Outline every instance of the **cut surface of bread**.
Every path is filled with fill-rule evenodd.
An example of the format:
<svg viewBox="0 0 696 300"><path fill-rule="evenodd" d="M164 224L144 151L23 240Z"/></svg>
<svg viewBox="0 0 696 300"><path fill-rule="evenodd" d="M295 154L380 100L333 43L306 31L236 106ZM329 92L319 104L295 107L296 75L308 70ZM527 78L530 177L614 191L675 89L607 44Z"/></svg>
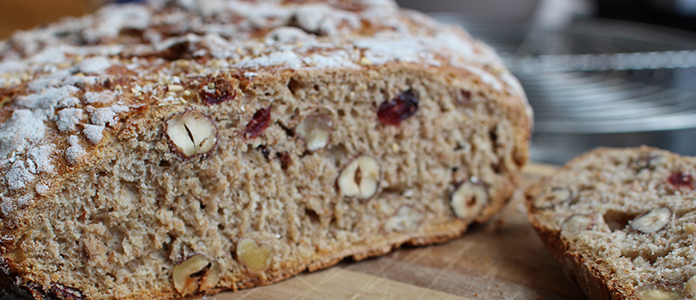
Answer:
<svg viewBox="0 0 696 300"><path fill-rule="evenodd" d="M696 295L696 246L696 193L694 183L696 171L696 158L680 156L667 151L646 147L623 149L597 149L574 159L552 176L540 180L527 190L527 203L530 221L549 250L555 255L570 278L583 289L589 299L635 299L646 300L669 299L693 299Z"/></svg>
<svg viewBox="0 0 696 300"><path fill-rule="evenodd" d="M392 1L202 1L179 0L108 6L92 15L17 33L0 45L0 191L1 224L0 261L6 293L18 293L38 299L165 299L195 296L271 283L299 273L331 266L346 257L360 259L389 252L403 244L419 245L445 241L461 235L470 223L486 221L502 207L516 187L521 167L526 162L532 115L519 85L489 48L457 28L436 23L422 14L398 9Z"/></svg>

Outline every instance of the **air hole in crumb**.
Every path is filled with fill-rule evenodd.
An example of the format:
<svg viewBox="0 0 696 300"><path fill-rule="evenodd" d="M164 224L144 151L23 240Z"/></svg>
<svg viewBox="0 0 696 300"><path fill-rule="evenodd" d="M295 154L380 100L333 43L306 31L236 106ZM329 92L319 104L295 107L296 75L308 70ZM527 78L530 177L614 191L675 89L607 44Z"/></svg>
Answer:
<svg viewBox="0 0 696 300"><path fill-rule="evenodd" d="M313 84L313 88L315 91L319 91L320 90L319 86L315 84L314 86Z"/></svg>
<svg viewBox="0 0 696 300"><path fill-rule="evenodd" d="M355 119L359 119L360 117L360 112L356 109L351 109L350 114L351 117Z"/></svg>
<svg viewBox="0 0 696 300"><path fill-rule="evenodd" d="M302 87L301 83L294 78L291 78L288 83L287 85L292 94L295 95L300 88Z"/></svg>
<svg viewBox="0 0 696 300"><path fill-rule="evenodd" d="M314 210L309 208L305 208L305 214L308 219L313 223L320 223L320 216Z"/></svg>
<svg viewBox="0 0 696 300"><path fill-rule="evenodd" d="M383 193L391 193L399 195L403 194L407 189L408 188L404 185L393 185L388 187L383 190Z"/></svg>
<svg viewBox="0 0 696 300"><path fill-rule="evenodd" d="M629 214L625 212L613 210L608 210L603 216L604 219L610 229L610 230L614 231L618 230L622 230L628 226L629 222L635 218L635 215Z"/></svg>
<svg viewBox="0 0 696 300"><path fill-rule="evenodd" d="M496 127L493 127L489 129L489 137L491 141L492 147L493 145L494 149L497 143L498 136L496 131Z"/></svg>
<svg viewBox="0 0 696 300"><path fill-rule="evenodd" d="M264 157L264 158L268 160L271 152L270 148L269 150L265 145L260 145L255 149L261 152Z"/></svg>
<svg viewBox="0 0 696 300"><path fill-rule="evenodd" d="M295 135L295 134L294 130L288 127L287 127L279 122L276 122L276 124L282 128L289 137L294 137Z"/></svg>
<svg viewBox="0 0 696 300"><path fill-rule="evenodd" d="M219 224L217 225L218 229L218 230L222 231L225 230L225 226L223 224Z"/></svg>
<svg viewBox="0 0 696 300"><path fill-rule="evenodd" d="M504 168L502 163L498 163L498 164L493 165L493 169L496 174L500 174L504 172Z"/></svg>
<svg viewBox="0 0 696 300"><path fill-rule="evenodd" d="M159 162L159 166L162 167L170 167L171 165L170 161L162 160Z"/></svg>
<svg viewBox="0 0 696 300"><path fill-rule="evenodd" d="M119 36L133 38L143 41L144 39L144 30L131 28L126 28L128 29L123 29L119 31Z"/></svg>

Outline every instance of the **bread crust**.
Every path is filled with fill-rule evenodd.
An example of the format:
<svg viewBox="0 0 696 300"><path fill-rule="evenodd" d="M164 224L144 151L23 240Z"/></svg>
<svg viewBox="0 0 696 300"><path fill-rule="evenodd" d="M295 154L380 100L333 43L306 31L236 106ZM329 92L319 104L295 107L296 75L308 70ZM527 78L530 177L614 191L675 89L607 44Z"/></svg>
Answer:
<svg viewBox="0 0 696 300"><path fill-rule="evenodd" d="M662 286L681 294L684 282L690 277L687 271L676 276L681 283L673 279L652 279L637 283L626 279L631 277L627 275L637 271L618 263L610 266L608 262L625 259L621 253L618 257L608 256L602 257L591 251L597 246L587 246L588 239L583 239L583 242L562 236L562 225L553 219L559 217L553 214L570 209L560 204L550 209L538 207L535 201L551 188L572 188L576 186L589 186L602 181L580 182L589 178L608 178L603 176L611 176L603 171L591 169L601 163L608 165L617 164L617 168L625 167L626 162L634 163L649 163L654 159L660 159L667 169L683 164L690 164L690 158L682 157L670 152L651 147L642 146L638 148L617 149L607 148L599 148L578 156L559 169L555 174L540 179L527 188L525 195L529 221L545 246L555 257L570 280L580 287L589 299L638 299L636 292L640 287ZM622 210L629 210L629 205L640 196L626 196L626 207ZM605 234L622 230L622 228L599 228L599 232L603 230ZM618 193L619 186L615 186L616 190L606 190L606 199L611 199L613 193ZM647 202L643 211L649 211L659 206ZM636 234L641 234L630 228L630 220L623 230ZM580 196L576 203L587 201L586 196ZM648 237L644 243L650 244L655 237ZM576 182L567 184L567 178L575 178ZM606 218L611 218L606 216L599 221L603 227ZM607 214L598 208L598 214ZM628 253L634 250L619 249ZM624 186L629 186L631 182L627 180ZM655 173L664 171L645 171ZM582 213L589 213L583 209Z"/></svg>
<svg viewBox="0 0 696 300"><path fill-rule="evenodd" d="M462 234L471 222L485 222L505 205L519 182L520 169L528 160L528 143L531 132L531 111L519 84L490 49L459 29L441 25L416 12L399 10L393 1L307 1L301 4L270 1L152 1L147 5L108 6L96 14L17 34L0 45L0 155L0 170L6 176L0 184L3 217L0 232L0 257L5 281L36 299L164 299L197 296L273 283L307 270L312 271L331 266L348 257L358 260L387 253L405 244L422 245L445 242ZM272 133L252 141L241 131L257 110L269 108L280 99L294 99L295 110L314 100L312 90L319 92L337 82L358 91L373 82L386 82L379 91L385 99L392 99L409 85L421 84L420 90L433 93L432 102L454 99L457 108L423 101L424 106L441 105L443 110L482 110L502 121L489 120L492 154L500 156L495 174L484 174L483 165L471 166L470 173L485 175L489 199L485 209L473 219L459 220L448 213L446 221L438 220L414 232L385 235L301 259L281 262L266 272L253 272L241 266L240 274L224 273L215 288L182 296L168 280L145 290L106 296L91 285L68 284L63 277L35 267L23 251L42 248L27 241L37 226L46 225L44 217L69 201L61 197L69 185L84 181L96 186L104 172L138 151L161 159L162 168L210 164L224 154L230 164L238 145L263 152L265 146L283 144L283 139ZM173 117L189 111L198 111L215 121L217 145L205 153L177 155L175 142L168 138L165 124ZM92 264L104 249L87 244L105 231L94 224L79 236L84 260ZM331 92L342 101L367 102L338 87ZM65 213L79 223L99 212L85 210ZM288 118L276 123L290 132L299 120ZM233 247L216 259L234 261ZM85 204L101 196L96 192L83 196ZM192 20L188 28L177 28L178 19ZM398 133L409 129L406 125L382 130ZM275 167L273 160L267 157L263 168ZM279 172L300 160L291 158ZM229 175L229 185L243 180ZM39 123L45 124L27 131L22 128ZM314 153L303 151L298 156L311 158ZM323 16L319 23L306 13ZM209 94L227 99L206 100ZM200 167L198 175L214 172ZM276 146L274 155L282 155L281 146ZM322 106L327 107L342 105L337 101ZM138 18L149 21L142 24L132 21ZM113 251L127 253L124 246ZM425 83L447 88L429 88ZM507 136L498 138L496 129ZM239 237L227 238L237 243Z"/></svg>

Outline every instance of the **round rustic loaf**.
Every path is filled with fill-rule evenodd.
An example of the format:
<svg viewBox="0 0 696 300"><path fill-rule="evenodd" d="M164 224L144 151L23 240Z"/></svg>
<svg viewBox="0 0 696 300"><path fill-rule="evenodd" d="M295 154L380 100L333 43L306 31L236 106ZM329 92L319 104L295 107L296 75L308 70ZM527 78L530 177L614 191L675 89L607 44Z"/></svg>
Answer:
<svg viewBox="0 0 696 300"><path fill-rule="evenodd" d="M654 148L643 147L627 149L598 149L574 159L552 176L542 179L527 189L527 203L530 221L547 247L556 257L571 280L581 287L589 299L631 299L646 300L694 298L696 294L696 246L696 195L693 176L696 172L696 158L684 157Z"/></svg>
<svg viewBox="0 0 696 300"><path fill-rule="evenodd" d="M137 4L107 6L94 14L18 33L0 44L0 238L0 263L7 290L40 299L169 299L272 283L303 271L327 267L348 256L357 259L383 254L405 243L417 245L446 241L463 233L469 224L487 220L500 209L516 187L521 166L527 161L531 114L518 82L502 65L493 51L455 27L442 25L417 12L401 10L390 0L275 1L163 0Z"/></svg>

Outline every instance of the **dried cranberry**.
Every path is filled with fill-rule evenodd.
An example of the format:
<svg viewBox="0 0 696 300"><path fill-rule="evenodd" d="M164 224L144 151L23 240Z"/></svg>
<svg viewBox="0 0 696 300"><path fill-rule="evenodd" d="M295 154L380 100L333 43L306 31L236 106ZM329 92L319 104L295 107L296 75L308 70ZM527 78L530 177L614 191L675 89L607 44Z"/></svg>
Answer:
<svg viewBox="0 0 696 300"><path fill-rule="evenodd" d="M676 187L680 188L685 187L692 188L693 186L693 179L692 175L688 174L685 174L681 172L677 172L679 173L674 173L670 175L668 179L669 183Z"/></svg>
<svg viewBox="0 0 696 300"><path fill-rule="evenodd" d="M397 126L404 120L415 114L418 109L419 100L416 92L410 89L401 94L391 101L386 101L381 104L378 111L378 120L382 123Z"/></svg>
<svg viewBox="0 0 696 300"><path fill-rule="evenodd" d="M293 162L291 156L286 152L278 152L276 155L278 159L280 159L282 169L285 170L290 166L291 166Z"/></svg>
<svg viewBox="0 0 696 300"><path fill-rule="evenodd" d="M467 105L471 103L471 93L470 91L462 90L461 91L460 97L457 98L456 101L458 105Z"/></svg>
<svg viewBox="0 0 696 300"><path fill-rule="evenodd" d="M265 108L260 110L255 113L251 121L247 124L245 129L243 133L244 138L250 139L258 137L265 129L269 126L271 118L271 112L270 108Z"/></svg>
<svg viewBox="0 0 696 300"><path fill-rule="evenodd" d="M227 81L223 79L219 78L214 81L215 89L214 91L210 91L206 89L202 89L199 93L199 96L202 102L209 105L213 105L217 104L234 99L236 97L237 93L231 84Z"/></svg>

